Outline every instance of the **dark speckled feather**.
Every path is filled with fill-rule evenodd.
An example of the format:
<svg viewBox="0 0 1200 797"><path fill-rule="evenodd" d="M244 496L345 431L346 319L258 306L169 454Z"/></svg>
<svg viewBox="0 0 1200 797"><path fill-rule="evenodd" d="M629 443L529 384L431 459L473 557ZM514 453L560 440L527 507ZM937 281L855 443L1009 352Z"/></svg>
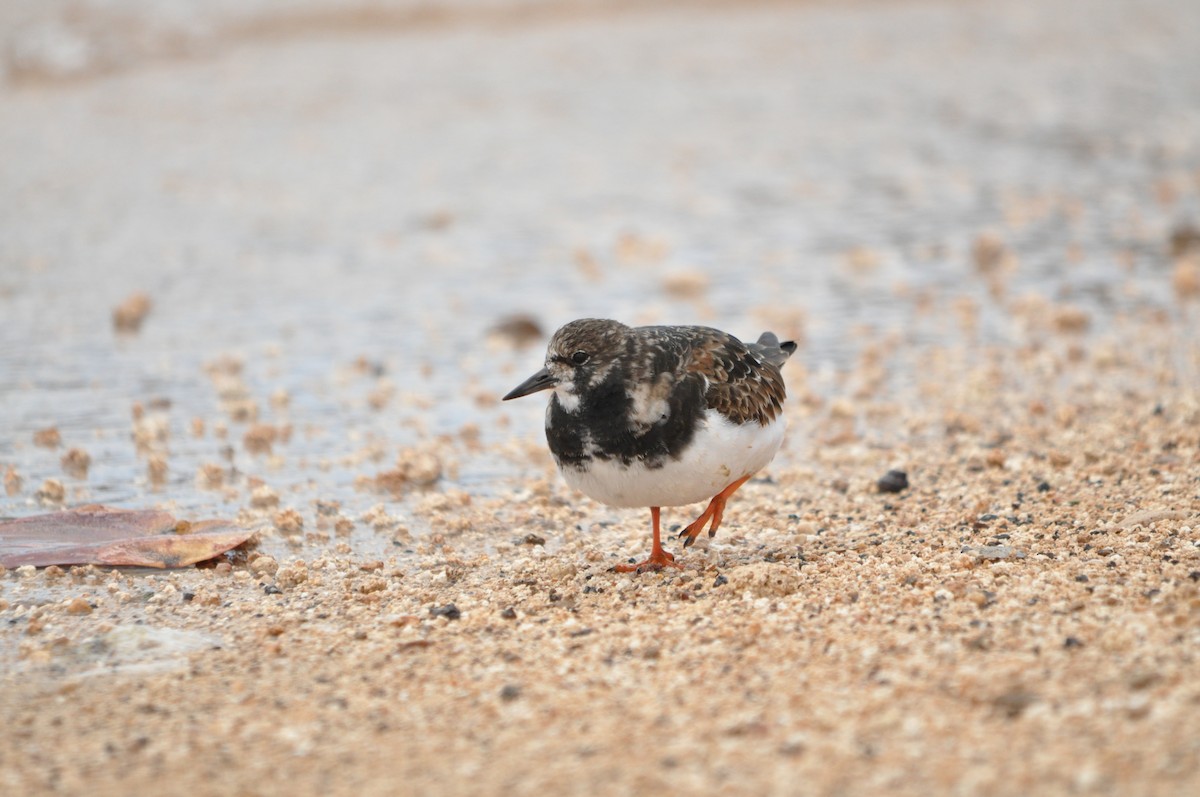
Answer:
<svg viewBox="0 0 1200 797"><path fill-rule="evenodd" d="M795 343L780 344L772 333L764 333L755 344L745 344L721 330L699 326L653 326L633 328L608 320L585 319L563 326L552 339L547 354L547 366L569 370L579 406L567 407L555 396L549 405L547 433L551 448L560 464L582 466L591 458L614 458L626 462L639 461L656 468L668 457L676 458L691 440L706 408L716 410L736 424L755 423L765 426L779 416L786 392L779 367L795 349ZM588 362L577 366L570 363L576 352L588 352Z"/></svg>
<svg viewBox="0 0 1200 797"><path fill-rule="evenodd" d="M756 343L747 345L731 335L718 330L704 327L683 327L694 341L686 368L689 372L701 374L707 381L706 404L737 424L755 422L765 426L779 415L787 392L779 367L796 348L794 343L779 344L773 333L764 333Z"/></svg>

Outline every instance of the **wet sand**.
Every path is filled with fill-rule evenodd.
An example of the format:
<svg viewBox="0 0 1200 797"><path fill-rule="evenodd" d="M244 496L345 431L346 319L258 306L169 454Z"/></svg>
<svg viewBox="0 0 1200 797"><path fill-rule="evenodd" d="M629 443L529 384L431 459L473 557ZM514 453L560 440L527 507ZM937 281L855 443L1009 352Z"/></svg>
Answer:
<svg viewBox="0 0 1200 797"><path fill-rule="evenodd" d="M6 225L0 275L3 516L23 516L95 500L198 518L226 516L261 530L256 545L218 563L175 571L23 568L0 573L0 792L16 794L620 794L1192 794L1200 789L1200 164L1191 9L1106 1L1069 24L1030 2L976 9L938 3L672 8L513 25L288 36L77 79L9 85L0 97L6 158L0 200L18 224ZM768 326L803 343L787 366L789 434L779 458L731 500L719 535L679 554L682 570L633 577L610 569L649 552L649 512L604 508L563 486L542 443L540 398L501 405L497 398L539 364L543 338L561 321L595 312L635 322L709 322L749 338ZM667 528L684 526L702 507L665 510ZM880 477L904 471L908 486L892 493Z"/></svg>

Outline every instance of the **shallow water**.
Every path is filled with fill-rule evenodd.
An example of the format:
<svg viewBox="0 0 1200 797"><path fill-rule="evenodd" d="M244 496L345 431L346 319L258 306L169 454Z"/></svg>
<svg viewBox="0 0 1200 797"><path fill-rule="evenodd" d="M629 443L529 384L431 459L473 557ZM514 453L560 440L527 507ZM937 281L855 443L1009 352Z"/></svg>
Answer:
<svg viewBox="0 0 1200 797"><path fill-rule="evenodd" d="M494 400L539 365L541 344L518 351L489 339L488 328L510 314L529 314L548 332L570 318L598 314L637 323L709 323L749 338L768 326L804 341L793 377L818 396L835 398L866 344L894 333L903 356L891 370L898 390L912 382L924 348L972 337L951 308L965 296L981 343L1020 344L1023 332L975 264L971 248L982 233L994 232L1012 257L1001 296L1037 295L1086 310L1093 339L1110 334L1112 318L1149 309L1185 315L1172 296L1170 233L1200 217L1200 5L1103 1L1054 7L1018 1L981 8L935 3L657 10L497 26L469 24L209 41L190 59L146 57L119 70L65 81L11 81L0 90L0 348L0 469L13 465L25 481L19 494L0 501L0 516L41 512L33 494L47 477L65 481L69 503L168 504L181 516L236 515L248 502L247 475L262 479L312 524L315 500L337 500L350 518L383 501L420 533L409 500L356 488L356 479L390 468L399 449L476 424L483 445L476 453L451 443L457 468L440 483L483 496L512 492L543 466L499 451L513 439L540 439L541 400L500 405ZM229 355L243 362L242 379L264 422L293 425L292 437L269 458L244 451L245 424L227 418L206 366ZM130 436L135 401L166 418L168 481L155 487ZM135 290L149 294L154 308L136 336L112 331L111 309ZM198 488L195 473L207 462L236 468L231 493ZM88 450L94 463L85 482L64 476L58 459L71 446ZM361 522L349 539L357 551L399 551ZM57 426L64 446L51 451L32 444L35 429ZM389 385L396 394L379 410L368 399Z"/></svg>

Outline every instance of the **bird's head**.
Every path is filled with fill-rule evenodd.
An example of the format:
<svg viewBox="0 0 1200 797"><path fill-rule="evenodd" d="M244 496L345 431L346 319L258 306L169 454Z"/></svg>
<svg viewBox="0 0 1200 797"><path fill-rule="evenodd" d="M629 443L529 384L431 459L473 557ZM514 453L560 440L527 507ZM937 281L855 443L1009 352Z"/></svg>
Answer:
<svg viewBox="0 0 1200 797"><path fill-rule="evenodd" d="M603 380L614 366L624 347L629 327L615 321L600 319L580 319L569 323L559 329L552 337L547 350L545 367L527 379L503 397L505 401L548 389L554 389L564 403L569 406L577 404L579 392Z"/></svg>

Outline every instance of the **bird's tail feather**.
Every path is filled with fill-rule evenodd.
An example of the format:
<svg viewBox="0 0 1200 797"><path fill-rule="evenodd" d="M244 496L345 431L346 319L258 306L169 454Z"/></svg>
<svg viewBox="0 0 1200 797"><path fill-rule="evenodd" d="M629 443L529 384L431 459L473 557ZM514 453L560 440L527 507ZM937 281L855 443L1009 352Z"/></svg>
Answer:
<svg viewBox="0 0 1200 797"><path fill-rule="evenodd" d="M797 344L793 341L780 342L777 336L771 332L764 332L760 336L753 348L766 360L777 366L781 366L797 348Z"/></svg>

